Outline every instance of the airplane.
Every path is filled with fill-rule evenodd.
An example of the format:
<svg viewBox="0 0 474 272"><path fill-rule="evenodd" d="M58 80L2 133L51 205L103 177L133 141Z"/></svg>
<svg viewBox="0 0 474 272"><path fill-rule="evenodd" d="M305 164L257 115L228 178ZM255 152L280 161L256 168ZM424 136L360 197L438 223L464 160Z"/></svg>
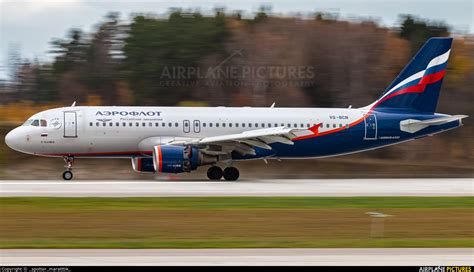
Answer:
<svg viewBox="0 0 474 272"><path fill-rule="evenodd" d="M234 163L241 160L315 158L331 157L365 151L410 141L460 127L466 115L451 115L435 113L442 83L451 49L452 38L430 38L376 101L367 106L359 108L290 108L268 107L138 107L104 106L72 106L52 109L40 112L32 116L21 126L14 129L6 135L5 142L11 149L33 155L64 158L65 164L64 180L71 180L73 176L72 169L74 160L78 158L129 158L134 171L144 173L176 173L191 172L199 167L208 165L207 177L212 180L236 181L240 174Z"/></svg>

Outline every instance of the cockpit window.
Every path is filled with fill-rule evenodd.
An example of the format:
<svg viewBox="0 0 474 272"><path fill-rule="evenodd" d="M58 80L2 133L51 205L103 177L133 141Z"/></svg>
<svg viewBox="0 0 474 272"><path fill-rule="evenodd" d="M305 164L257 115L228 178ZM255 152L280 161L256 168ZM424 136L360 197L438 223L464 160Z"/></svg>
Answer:
<svg viewBox="0 0 474 272"><path fill-rule="evenodd" d="M47 127L47 121L43 119L40 120L36 119L32 120L34 119L30 119L24 122L23 126L35 126L39 127L39 126L43 127Z"/></svg>
<svg viewBox="0 0 474 272"><path fill-rule="evenodd" d="M30 119L26 121L25 122L23 125L23 126L27 126L32 125L30 124L34 121L31 119Z"/></svg>

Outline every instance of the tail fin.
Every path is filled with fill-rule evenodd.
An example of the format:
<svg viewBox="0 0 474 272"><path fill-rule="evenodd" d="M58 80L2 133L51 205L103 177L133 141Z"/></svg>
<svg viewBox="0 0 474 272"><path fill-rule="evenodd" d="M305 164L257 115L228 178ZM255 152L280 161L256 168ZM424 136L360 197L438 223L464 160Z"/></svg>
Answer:
<svg viewBox="0 0 474 272"><path fill-rule="evenodd" d="M417 53L415 56L390 85L379 99L369 106L371 110L375 108L386 109L399 109L429 113L435 112L446 67L450 52L452 42L452 38L430 38Z"/></svg>

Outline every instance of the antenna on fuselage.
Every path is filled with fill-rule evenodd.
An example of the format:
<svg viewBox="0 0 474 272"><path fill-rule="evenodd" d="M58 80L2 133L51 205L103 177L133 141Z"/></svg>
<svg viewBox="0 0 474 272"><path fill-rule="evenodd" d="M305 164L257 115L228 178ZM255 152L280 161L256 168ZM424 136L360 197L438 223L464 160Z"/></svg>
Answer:
<svg viewBox="0 0 474 272"><path fill-rule="evenodd" d="M71 106L71 107L75 107L76 105L76 101L74 101L72 105Z"/></svg>
<svg viewBox="0 0 474 272"><path fill-rule="evenodd" d="M270 108L274 108L275 104L275 102L273 102L271 106L270 107Z"/></svg>

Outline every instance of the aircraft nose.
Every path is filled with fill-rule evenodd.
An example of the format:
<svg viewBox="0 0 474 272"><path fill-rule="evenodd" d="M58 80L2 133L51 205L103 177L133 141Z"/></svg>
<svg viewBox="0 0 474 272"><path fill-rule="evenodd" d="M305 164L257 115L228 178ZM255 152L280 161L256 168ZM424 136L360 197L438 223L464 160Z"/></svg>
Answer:
<svg viewBox="0 0 474 272"><path fill-rule="evenodd" d="M15 128L14 130L10 131L5 137L5 141L6 145L10 147L12 149L17 150L18 148L19 143L20 139L20 135L17 132Z"/></svg>

